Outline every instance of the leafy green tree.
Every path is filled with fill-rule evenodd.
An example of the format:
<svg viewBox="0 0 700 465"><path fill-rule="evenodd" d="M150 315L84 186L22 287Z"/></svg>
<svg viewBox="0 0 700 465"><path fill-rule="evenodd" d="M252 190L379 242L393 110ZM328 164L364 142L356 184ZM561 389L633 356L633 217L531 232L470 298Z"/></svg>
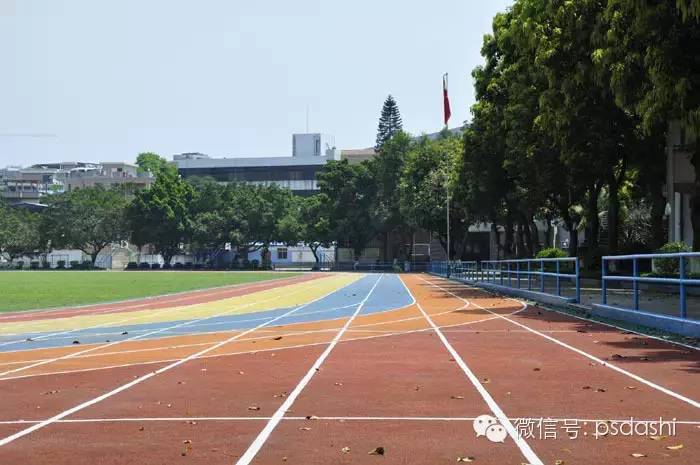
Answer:
<svg viewBox="0 0 700 465"><path fill-rule="evenodd" d="M430 140L425 137L418 141L407 155L400 182L400 206L402 214L409 225L416 229L421 228L435 233L443 246L447 251L447 234L446 213L448 192L452 195L459 171L456 167L463 151L463 141L461 137L443 133L437 140ZM449 257L454 258L455 252L466 237L467 229L469 224L467 212L456 198L450 205L450 222L451 243Z"/></svg>
<svg viewBox="0 0 700 465"><path fill-rule="evenodd" d="M352 166L345 158L344 160L328 162L317 175L320 192L320 201L324 213L327 217L332 234L337 240L339 246L347 246L353 249L355 256L359 257L363 249L376 234L371 213L371 209L376 192L376 184L366 162Z"/></svg>
<svg viewBox="0 0 700 465"><path fill-rule="evenodd" d="M128 210L128 217L132 232L132 241L139 246L152 244L156 250L163 258L165 262L169 264L173 256L181 250L181 244L188 242L192 231L192 222L190 206L194 196L194 190L189 184L180 178L176 171L167 169L158 173L155 181L149 189L138 191Z"/></svg>
<svg viewBox="0 0 700 465"><path fill-rule="evenodd" d="M151 152L145 152L138 154L136 163L142 172L148 172L155 176L164 171L177 171L174 165L169 163L166 159L155 153Z"/></svg>
<svg viewBox="0 0 700 465"><path fill-rule="evenodd" d="M371 213L375 227L384 240L384 262L397 256L398 250L390 250L391 236L400 238L392 242L403 244L409 243L412 230L407 225L400 210L399 175L403 169L407 154L411 147L411 140L409 135L403 131L399 131L384 143L376 156L368 161L367 165L376 184L376 192L373 203Z"/></svg>
<svg viewBox="0 0 700 465"><path fill-rule="evenodd" d="M329 218L325 211L323 201L320 195L316 195L300 199L301 206L297 220L301 226L299 234L300 241L310 248L315 259L317 268L320 261L318 250L321 246L327 248L331 246L333 242L333 237Z"/></svg>
<svg viewBox="0 0 700 465"><path fill-rule="evenodd" d="M126 212L128 203L124 196L117 189L106 189L100 186L77 189L49 198L48 207L43 214L45 221L45 227L53 248L70 248L80 250L91 257L93 266L99 253L110 244L128 238L130 229L126 221Z"/></svg>
<svg viewBox="0 0 700 465"><path fill-rule="evenodd" d="M397 103L396 102L392 95L389 95L383 105L378 126L375 149L379 150L393 135L402 130L402 121Z"/></svg>
<svg viewBox="0 0 700 465"><path fill-rule="evenodd" d="M700 0L657 1L617 0L608 0L602 20L602 32L596 36L596 48L593 57L614 94L616 102L621 108L640 117L643 133L653 140L668 127L669 121L679 121L684 131L690 136L700 134L700 62L696 59L700 52ZM700 145L695 142L685 148L690 152L690 159L695 171L695 192L691 200L691 220L693 227L693 250L700 250ZM659 172L659 168L648 166L645 170ZM657 193L659 183L658 179L652 184ZM654 218L658 224L658 206ZM658 193L655 198L655 205L659 204ZM659 153L657 158L664 158L663 154ZM661 166L660 161L653 166Z"/></svg>
<svg viewBox="0 0 700 465"><path fill-rule="evenodd" d="M39 215L22 209L13 208L0 201L0 254L6 254L11 260L24 255L32 256L43 249L42 242L42 237L40 233L40 223L41 219Z"/></svg>

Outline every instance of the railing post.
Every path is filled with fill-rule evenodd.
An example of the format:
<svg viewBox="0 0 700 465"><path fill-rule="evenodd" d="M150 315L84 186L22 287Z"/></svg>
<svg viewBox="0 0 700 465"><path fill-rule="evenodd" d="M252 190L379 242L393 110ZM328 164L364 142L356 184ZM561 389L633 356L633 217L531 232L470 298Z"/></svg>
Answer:
<svg viewBox="0 0 700 465"><path fill-rule="evenodd" d="M637 279L639 275L638 268L638 259L634 257L632 261L633 269L633 296L634 310L639 310L639 284Z"/></svg>
<svg viewBox="0 0 700 465"><path fill-rule="evenodd" d="M531 270L531 261L528 260L527 264L528 280L528 290L531 291L532 289Z"/></svg>
<svg viewBox="0 0 700 465"><path fill-rule="evenodd" d="M575 266L576 284L575 282L576 288L576 303L581 303L581 284L580 269L580 265L578 257L575 257Z"/></svg>
<svg viewBox="0 0 700 465"><path fill-rule="evenodd" d="M603 257L601 263L601 304L606 305L607 303L606 286L607 288L606 279L606 263L607 261L605 257Z"/></svg>
<svg viewBox="0 0 700 465"><path fill-rule="evenodd" d="M544 276L544 260L540 260L540 292L544 293L545 288L544 281L545 277Z"/></svg>
<svg viewBox="0 0 700 465"><path fill-rule="evenodd" d="M685 263L685 257L680 255L680 263L679 267L680 273L680 318L687 318L686 290L685 281L686 270Z"/></svg>
<svg viewBox="0 0 700 465"><path fill-rule="evenodd" d="M555 261L556 271L556 286L557 296L561 296L560 275L560 262L558 259Z"/></svg>
<svg viewBox="0 0 700 465"><path fill-rule="evenodd" d="M520 262L516 262L516 274L517 284L517 288L520 289Z"/></svg>
<svg viewBox="0 0 700 465"><path fill-rule="evenodd" d="M508 281L508 287L512 287L512 283L511 266L511 261L507 262Z"/></svg>

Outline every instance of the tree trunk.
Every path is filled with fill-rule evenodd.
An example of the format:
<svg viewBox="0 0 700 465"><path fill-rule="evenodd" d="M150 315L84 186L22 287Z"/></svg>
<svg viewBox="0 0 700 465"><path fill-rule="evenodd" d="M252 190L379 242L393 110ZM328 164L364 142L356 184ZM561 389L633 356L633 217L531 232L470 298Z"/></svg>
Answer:
<svg viewBox="0 0 700 465"><path fill-rule="evenodd" d="M587 231L588 229L587 240L589 249L593 249L598 247L599 241L598 239L600 226L599 225L599 218L598 199L600 192L600 186L594 183L589 190L588 203Z"/></svg>
<svg viewBox="0 0 700 465"><path fill-rule="evenodd" d="M531 236L531 252L533 256L537 254L541 249L541 244L539 240L539 231L533 217L531 217L529 221Z"/></svg>
<svg viewBox="0 0 700 465"><path fill-rule="evenodd" d="M657 184L650 185L651 213L650 223L652 231L651 232L652 235L650 247L653 250L658 250L666 241L666 230L664 222L665 201L662 190L663 186L661 183Z"/></svg>
<svg viewBox="0 0 700 465"><path fill-rule="evenodd" d="M506 221L504 235L505 233L504 242L504 258L512 258L513 238L513 222L509 213L506 217Z"/></svg>
<svg viewBox="0 0 700 465"><path fill-rule="evenodd" d="M690 161L694 167L695 175L694 192L691 198L690 206L691 208L691 221L693 232L693 243L692 245L693 251L700 251L700 141L698 141Z"/></svg>
<svg viewBox="0 0 700 465"><path fill-rule="evenodd" d="M611 180L608 186L609 190L608 195L608 253L612 255L616 254L618 250L619 234L619 210L620 206L619 195L619 185L616 180Z"/></svg>

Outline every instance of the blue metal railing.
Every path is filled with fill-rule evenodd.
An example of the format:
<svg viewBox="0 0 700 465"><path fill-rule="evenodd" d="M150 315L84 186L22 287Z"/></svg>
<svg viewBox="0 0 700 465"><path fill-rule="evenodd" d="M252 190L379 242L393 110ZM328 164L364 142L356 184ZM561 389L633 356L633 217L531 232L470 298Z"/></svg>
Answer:
<svg viewBox="0 0 700 465"><path fill-rule="evenodd" d="M562 297L562 283L573 281L575 288L575 302L580 302L580 266L578 258L572 257L564 258L522 259L504 260L493 260L481 261L479 265L476 261L460 262L431 262L431 272L443 276L448 276L448 271L455 278L473 282L483 282L508 287L532 291L534 278L539 278L539 292L546 293L545 284L546 278L554 278L556 295Z"/></svg>
<svg viewBox="0 0 700 465"><path fill-rule="evenodd" d="M671 285L677 285L679 293L679 310L680 318L687 319L687 291L686 286L700 286L700 279L688 278L688 260L694 258L700 258L700 252L686 252L688 253L652 254L645 254L610 256L602 256L601 291L601 305L607 305L608 282L631 282L633 294L633 310L639 311L639 283ZM640 261L645 260L656 260L654 259L677 260L677 277L657 277L640 275ZM632 261L632 275L619 275L609 274L608 269L611 262Z"/></svg>

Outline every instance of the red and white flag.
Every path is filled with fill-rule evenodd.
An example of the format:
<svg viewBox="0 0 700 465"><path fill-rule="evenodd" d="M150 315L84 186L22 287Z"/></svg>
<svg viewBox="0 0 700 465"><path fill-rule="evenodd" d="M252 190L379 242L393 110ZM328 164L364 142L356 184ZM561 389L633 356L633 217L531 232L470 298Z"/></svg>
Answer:
<svg viewBox="0 0 700 465"><path fill-rule="evenodd" d="M443 76L443 95L444 117L444 123L446 127L451 116L451 112L448 94L448 75L446 72Z"/></svg>

